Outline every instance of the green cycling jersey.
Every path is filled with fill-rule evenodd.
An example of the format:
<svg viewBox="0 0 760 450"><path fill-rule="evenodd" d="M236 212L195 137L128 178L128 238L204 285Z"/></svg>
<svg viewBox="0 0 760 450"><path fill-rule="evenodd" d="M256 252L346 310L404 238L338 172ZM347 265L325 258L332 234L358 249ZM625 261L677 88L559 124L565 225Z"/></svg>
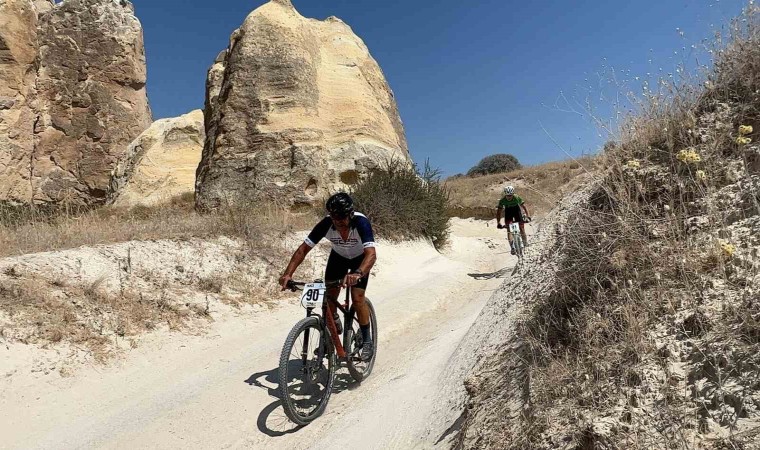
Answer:
<svg viewBox="0 0 760 450"><path fill-rule="evenodd" d="M505 208L503 209L518 207L524 203L523 199L517 195L513 195L511 199L509 199L505 196L500 199L498 206L500 208Z"/></svg>

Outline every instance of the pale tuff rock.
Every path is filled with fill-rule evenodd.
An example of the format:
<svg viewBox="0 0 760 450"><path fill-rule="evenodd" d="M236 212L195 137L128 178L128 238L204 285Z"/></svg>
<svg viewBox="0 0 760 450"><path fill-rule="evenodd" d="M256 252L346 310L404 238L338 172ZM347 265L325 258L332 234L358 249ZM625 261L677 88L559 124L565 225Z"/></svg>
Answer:
<svg viewBox="0 0 760 450"><path fill-rule="evenodd" d="M32 0L38 14L39 15L43 14L51 10L56 6L53 0Z"/></svg>
<svg viewBox="0 0 760 450"><path fill-rule="evenodd" d="M124 0L67 0L57 5L48 0L0 0L0 201L46 203L67 201L80 204L97 204L105 200L112 169L129 145L152 121L145 90L146 68L141 25L135 17L132 4Z"/></svg>
<svg viewBox="0 0 760 450"><path fill-rule="evenodd" d="M154 205L186 193L194 193L195 175L202 153L204 138L204 119L202 110L196 110L176 118L162 119L155 122L130 145L126 153L116 167L111 182L112 202L117 206Z"/></svg>
<svg viewBox="0 0 760 450"><path fill-rule="evenodd" d="M36 146L32 160L34 200L38 202L53 202L65 200L88 204L104 202L113 167L132 141L151 124L151 115L145 90L146 66L141 25L134 15L132 4L126 1L100 0L68 0L40 18L39 31L40 52L37 88L39 118L35 132Z"/></svg>
<svg viewBox="0 0 760 450"><path fill-rule="evenodd" d="M7 199L27 201L31 198L32 188L30 181L30 159L33 149L33 129L35 115L31 107L34 92L35 68L34 64L37 53L37 13L30 0L0 0L0 200Z"/></svg>
<svg viewBox="0 0 760 450"><path fill-rule="evenodd" d="M221 53L209 71L206 104L206 141L196 183L196 199L198 208L207 209L230 203L268 200L288 205L313 204L329 192L353 183L390 158L409 160L407 144L394 97L379 67L364 44L347 25L335 18L320 21L302 17L288 0L272 0L250 14L241 27L232 34L229 48Z"/></svg>

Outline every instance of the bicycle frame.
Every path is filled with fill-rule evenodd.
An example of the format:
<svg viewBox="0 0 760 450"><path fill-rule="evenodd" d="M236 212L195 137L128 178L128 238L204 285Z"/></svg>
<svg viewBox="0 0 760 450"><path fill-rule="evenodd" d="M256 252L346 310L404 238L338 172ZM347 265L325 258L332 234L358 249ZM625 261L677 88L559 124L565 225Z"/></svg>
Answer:
<svg viewBox="0 0 760 450"><path fill-rule="evenodd" d="M321 319L330 332L333 344L336 350L338 357L342 358L346 358L346 353L341 341L333 315L329 309L329 302L334 300L328 299L322 303L322 314ZM346 287L345 301L342 305L337 299L334 301L337 309L341 311L345 317L347 316L351 298L351 287ZM307 356L309 335L308 334L308 330L306 330L304 338L303 358L305 364ZM314 308L307 308L307 317L312 316Z"/></svg>

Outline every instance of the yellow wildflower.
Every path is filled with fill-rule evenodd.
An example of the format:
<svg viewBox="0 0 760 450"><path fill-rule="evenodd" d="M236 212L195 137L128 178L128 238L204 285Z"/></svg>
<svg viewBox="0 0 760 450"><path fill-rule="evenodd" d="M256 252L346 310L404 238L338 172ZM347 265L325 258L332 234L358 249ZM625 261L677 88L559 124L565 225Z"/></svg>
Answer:
<svg viewBox="0 0 760 450"><path fill-rule="evenodd" d="M638 160L634 159L633 160L629 160L625 165L626 168L631 169L637 169L640 167L640 163Z"/></svg>
<svg viewBox="0 0 760 450"><path fill-rule="evenodd" d="M701 181L706 180L707 177L705 171L703 170L697 170L696 173L696 178Z"/></svg>
<svg viewBox="0 0 760 450"><path fill-rule="evenodd" d="M752 133L753 131L753 127L750 125L742 125L740 126L739 127L739 133L742 135L747 135Z"/></svg>
<svg viewBox="0 0 760 450"><path fill-rule="evenodd" d="M735 246L729 243L723 242L722 241L720 245L723 252L724 256L728 257L732 257L736 250Z"/></svg>
<svg viewBox="0 0 760 450"><path fill-rule="evenodd" d="M694 148L690 148L686 149L679 151L676 157L680 161L687 163L696 163L701 161L701 157Z"/></svg>
<svg viewBox="0 0 760 450"><path fill-rule="evenodd" d="M750 143L751 143L752 139L747 137L743 137L741 136L736 138L736 143L739 145L746 145Z"/></svg>

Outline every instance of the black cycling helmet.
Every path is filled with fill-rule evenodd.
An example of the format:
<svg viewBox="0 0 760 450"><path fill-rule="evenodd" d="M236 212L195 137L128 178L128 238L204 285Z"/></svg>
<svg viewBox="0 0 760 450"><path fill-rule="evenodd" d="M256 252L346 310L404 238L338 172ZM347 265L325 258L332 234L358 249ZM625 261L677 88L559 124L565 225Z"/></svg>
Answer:
<svg viewBox="0 0 760 450"><path fill-rule="evenodd" d="M353 200L347 193L341 192L331 196L326 203L326 208L329 214L341 217L347 217L354 211Z"/></svg>

